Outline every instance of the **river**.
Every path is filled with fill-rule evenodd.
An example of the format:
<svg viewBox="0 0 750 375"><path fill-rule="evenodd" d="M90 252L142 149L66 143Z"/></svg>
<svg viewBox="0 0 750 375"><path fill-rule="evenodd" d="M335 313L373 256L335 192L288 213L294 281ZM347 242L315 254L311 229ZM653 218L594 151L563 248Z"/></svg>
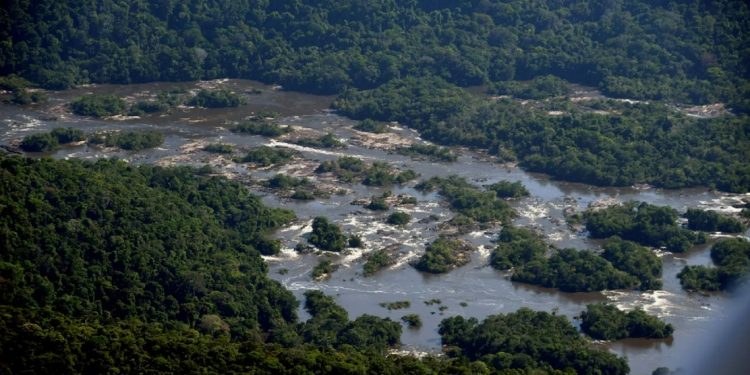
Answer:
<svg viewBox="0 0 750 375"><path fill-rule="evenodd" d="M281 256L266 258L271 275L299 297L308 289L319 289L333 296L354 317L367 313L395 319L412 312L420 315L424 324L420 330L405 328L401 339L405 349L426 352L440 352L440 339L436 329L441 319L454 315L483 318L491 314L512 312L523 306L565 315L573 320L590 302L609 301L628 309L638 306L676 326L673 340L624 340L597 344L628 358L632 374L649 374L657 367L679 368L689 350L707 334L712 322L723 320L731 299L724 294L688 294L682 290L675 275L687 264L710 264L709 243L682 254L659 253L664 262L663 291L610 291L602 293L565 293L508 281L507 274L488 267L488 256L499 227L490 227L462 236L478 248L469 264L444 275L426 275L407 264L424 252L424 245L438 236L441 224L453 215L436 193L422 194L413 188L416 182L390 188L377 188L320 179L311 172L320 161L333 160L342 154L360 157L367 161L384 161L396 167L413 169L424 178L456 174L479 186L503 180L522 181L532 196L511 202L519 214L514 224L542 229L548 241L560 247L596 248L598 243L567 227L562 213L566 209L583 210L593 202L608 199L620 201L636 200L658 205L668 205L682 211L694 207L726 209L740 197L702 189L663 190L652 188L604 188L552 180L546 176L527 173L516 167L496 163L488 155L459 148L460 158L454 163L438 163L414 159L388 151L388 145L351 129L355 122L327 110L333 98L284 91L252 81L222 80L196 83L158 83L131 85L99 85L48 93L49 101L39 106L21 107L0 103L0 145L16 144L24 136L58 127L72 127L89 132L105 130L154 129L166 134L165 144L156 149L134 152L78 145L68 146L45 156L86 159L117 157L134 163L210 165L225 176L243 181L269 205L293 209L299 219L276 234L284 242ZM111 93L132 100L174 88L191 89L222 86L245 94L247 105L226 109L176 108L166 114L102 120L83 118L65 112L65 104L84 93ZM295 253L293 249L309 231L314 216L326 216L344 228L345 232L362 235L366 248L331 258L340 266L330 279L316 283L309 274L322 255ZM293 145L281 140L232 133L228 128L255 112L272 110L281 113L281 123L315 133L331 132L349 145L344 151L319 150ZM299 150L301 157L288 166L253 170L228 158L200 151L203 145L215 142L233 144L239 153L263 144L284 145ZM317 184L337 184L347 192L308 202L292 201L249 181L267 178L278 172L310 177ZM417 197L417 205L395 208L409 213L414 219L402 229L385 224L386 212L373 212L350 203L389 191ZM368 278L361 276L364 254L390 246L398 255L398 263ZM420 141L417 133L392 123L393 140L408 142ZM410 308L390 311L380 306L381 302L410 301ZM441 304L428 305L422 302L440 298ZM249 94L252 88L262 89L261 94Z"/></svg>

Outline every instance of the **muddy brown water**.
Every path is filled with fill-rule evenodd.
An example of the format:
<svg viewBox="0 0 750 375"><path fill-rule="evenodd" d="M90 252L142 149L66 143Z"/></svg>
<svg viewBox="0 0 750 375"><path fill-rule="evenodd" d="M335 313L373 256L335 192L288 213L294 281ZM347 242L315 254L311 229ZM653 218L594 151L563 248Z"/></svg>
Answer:
<svg viewBox="0 0 750 375"><path fill-rule="evenodd" d="M327 110L333 98L284 91L252 81L222 80L196 83L159 83L132 85L99 85L48 94L50 101L44 105L23 107L0 104L0 144L14 144L24 136L67 125L88 132L107 130L151 129L165 133L165 143L157 149L134 152L85 146L66 147L44 156L91 159L114 156L133 163L212 165L216 171L243 181L267 178L278 172L308 175L317 183L336 182L319 180L312 172L318 162L335 159L343 154L361 157L367 161L385 161L398 168L412 168L424 178L457 174L480 186L502 180L521 181L531 193L530 197L511 202L520 214L514 224L541 229L550 242L560 247L597 248L598 242L587 239L585 233L574 232L565 224L563 212L567 207L582 211L592 202L610 199L619 201L636 200L673 207L680 211L695 207L731 210L730 204L743 197L699 189L665 190L649 188L603 188L551 180L547 176L523 172L520 168L497 164L488 156L460 148L458 162L437 163L413 159L381 149L365 148L354 143L357 133L350 128L355 122ZM413 181L402 186L375 188L357 184L337 183L348 193L308 202L290 201L255 185L248 185L268 205L293 209L299 219L276 233L284 245L281 256L267 258L271 277L279 281L300 299L305 290L318 289L331 295L355 317L365 313L399 320L404 315L417 312L423 320L423 327L417 330L405 328L401 339L405 349L422 352L440 352L440 339L437 331L440 320L453 315L482 318L492 314L512 312L521 307L557 312L573 319L591 302L609 301L627 309L639 306L673 324L676 329L673 340L623 340L596 344L628 358L633 374L650 374L657 366L680 367L690 349L706 335L712 323L723 319L731 298L723 294L688 294L681 289L676 274L687 264L710 264L709 245L700 246L684 254L661 253L664 264L664 290L649 292L627 291L609 291L601 293L566 293L509 281L506 274L487 266L493 239L501 228L491 227L462 236L478 248L469 264L444 275L429 275L418 272L408 264L424 252L424 245L438 236L440 224L453 216L436 193L423 194L415 190ZM244 94L247 104L238 108L222 109L176 108L165 114L148 115L141 118L98 120L78 117L65 111L65 104L85 93L111 93L132 100L176 88L195 90L201 87L225 87ZM361 234L367 247L331 258L341 266L327 281L315 282L310 275L312 269L323 255L298 255L292 250L296 244L304 241L314 216L326 216L342 226L346 232ZM320 150L292 145L262 137L231 133L231 125L258 111L274 111L282 114L281 123L324 133L330 131L349 145L345 150ZM238 155L253 147L268 144L284 145L299 150L302 156L290 165L265 169L254 169L199 150L204 144L222 141L236 146ZM419 204L390 209L408 212L414 219L404 227L385 225L386 212L372 212L350 202L388 192L416 196ZM398 263L368 278L361 276L364 254L390 246L396 249ZM390 131L409 141L422 141L415 132L394 124ZM389 311L378 304L403 300L410 301L410 308ZM428 305L423 302L440 298L441 304ZM262 89L260 94L248 94L252 88Z"/></svg>

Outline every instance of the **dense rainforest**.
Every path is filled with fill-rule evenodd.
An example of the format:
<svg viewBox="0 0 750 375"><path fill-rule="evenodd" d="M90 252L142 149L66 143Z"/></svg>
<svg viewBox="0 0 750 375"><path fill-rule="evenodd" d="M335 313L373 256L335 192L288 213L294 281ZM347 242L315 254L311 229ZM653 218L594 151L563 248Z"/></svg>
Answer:
<svg viewBox="0 0 750 375"><path fill-rule="evenodd" d="M296 298L277 282L269 279L261 254L276 254L280 245L267 237L268 232L294 218L290 211L267 208L240 184L211 174L207 168L136 166L115 160L96 161L37 159L0 156L0 293L0 373L5 373L198 372L280 374L365 374L369 373L414 374L461 373L481 374L544 370L552 373L585 370L589 373L627 373L625 360L607 352L589 348L586 341L569 333L577 331L566 318L522 311L508 316L526 323L497 329L510 329L519 337L546 337L528 344L526 348L498 347L497 357L475 358L472 348L462 346L446 331L442 339L459 349L448 358L388 356L385 351L400 345L401 323L365 314L352 320L334 298L317 291L306 292L304 307L310 317L306 322L298 322ZM550 320L552 330L531 323L535 319L531 313ZM318 232L331 231L320 218ZM574 343L575 353L565 349Z"/></svg>
<svg viewBox="0 0 750 375"><path fill-rule="evenodd" d="M400 101L398 87L423 80L445 82L446 87L425 87L429 95L416 95L412 101L452 104L459 86L488 84L491 92L534 98L566 94L566 81L597 87L609 96L693 103L726 102L737 114L750 111L750 41L744 31L750 29L750 7L743 1L508 1L471 0L455 1L388 0L344 2L326 1L232 1L149 2L145 1L63 2L46 0L30 2L10 1L0 12L0 75L16 74L46 88L64 88L90 82L114 82L179 81L225 77L252 78L307 92L345 95L336 107L353 117L401 121L426 133L431 140L481 147L518 161L528 170L548 173L558 178L601 185L648 183L669 188L703 185L734 192L750 191L748 122L746 117L702 121L672 114L658 106L627 108L612 117L575 112L560 117L529 113L514 104L475 104L462 98L460 107L422 108L422 118L383 102ZM356 90L377 89L374 93L355 95ZM531 84L512 81L533 79Z"/></svg>

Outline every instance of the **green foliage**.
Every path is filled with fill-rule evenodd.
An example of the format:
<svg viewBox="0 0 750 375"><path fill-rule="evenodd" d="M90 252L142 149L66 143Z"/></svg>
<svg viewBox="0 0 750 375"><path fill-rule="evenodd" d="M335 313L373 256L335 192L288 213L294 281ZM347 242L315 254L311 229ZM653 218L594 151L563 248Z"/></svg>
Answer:
<svg viewBox="0 0 750 375"><path fill-rule="evenodd" d="M282 147L275 147L261 146L251 150L242 158L237 160L238 162L253 163L261 167L284 164L291 160L297 153L295 151Z"/></svg>
<svg viewBox="0 0 750 375"><path fill-rule="evenodd" d="M396 151L401 154L421 158L425 158L428 160L436 162L453 162L457 160L457 157L450 149L429 144L414 143L407 147L398 148Z"/></svg>
<svg viewBox="0 0 750 375"><path fill-rule="evenodd" d="M550 288L557 288L566 292L588 292L605 290L628 289L638 286L639 282L637 278L617 269L605 259L589 251L570 249L560 249L549 258L535 258L515 271L511 279L517 281L539 285Z"/></svg>
<svg viewBox="0 0 750 375"><path fill-rule="evenodd" d="M692 291L711 291L728 290L745 281L750 270L750 241L743 238L732 238L718 242L711 248L711 257L716 267L696 266L687 266L677 275L684 289Z"/></svg>
<svg viewBox="0 0 750 375"><path fill-rule="evenodd" d="M440 324L439 331L443 344L471 360L479 360L496 371L521 370L524 374L536 368L549 373L555 371L571 371L578 374L627 374L629 370L626 360L608 352L591 348L590 343L584 339L566 317L543 312L535 312L525 307L514 313L488 316L481 324L474 318L467 319L460 316L444 319Z"/></svg>
<svg viewBox="0 0 750 375"><path fill-rule="evenodd" d="M674 331L673 325L665 323L654 316L648 314L641 309L632 310L626 313L618 309L616 306L604 303L587 304L587 310L581 313L581 328L583 332L595 339L606 340L616 340L626 338L648 338L661 339L670 337Z"/></svg>
<svg viewBox="0 0 750 375"><path fill-rule="evenodd" d="M389 130L385 123L375 121L368 119L366 119L359 122L353 127L355 130L379 134L385 133Z"/></svg>
<svg viewBox="0 0 750 375"><path fill-rule="evenodd" d="M401 326L397 323L390 320L367 315L363 315L355 320L350 322L346 311L334 302L333 298L325 295L319 291L312 290L305 292L305 309L312 317L302 325L301 331L305 341L310 342L321 348L332 347L339 348L345 345L351 345L364 350L372 350L382 353L387 349L398 344L401 333Z"/></svg>
<svg viewBox="0 0 750 375"><path fill-rule="evenodd" d="M360 159L355 157L345 156L333 161L327 161L322 163L316 168L315 172L320 174L325 173L333 173L336 177L345 182L352 182L359 181L368 186L388 186L394 184L402 184L415 179L418 175L413 170L398 171L387 163L383 162L375 162L371 165L367 165Z"/></svg>
<svg viewBox="0 0 750 375"><path fill-rule="evenodd" d="M0 304L32 309L50 309L73 319L95 320L132 319L156 323L194 325L205 315L216 314L227 323L232 336L241 336L252 332L285 326L295 320L296 302L293 295L265 276L266 267L258 253L273 248L274 242L266 239L267 232L292 219L292 212L266 208L241 185L222 178L199 176L194 169L135 166L112 160L100 160L95 163L46 159L0 158L0 206L4 210L0 222L0 247L7 250L0 253L0 272L4 281Z"/></svg>
<svg viewBox="0 0 750 375"><path fill-rule="evenodd" d="M410 215L404 212L398 211L396 211L389 215L386 221L388 224L401 226L405 225L409 223L411 219Z"/></svg>
<svg viewBox="0 0 750 375"><path fill-rule="evenodd" d="M698 209L688 209L685 216L688 220L688 229L695 230L713 232L718 231L728 233L736 233L743 232L748 228L740 221L732 217L722 215L716 212Z"/></svg>
<svg viewBox="0 0 750 375"><path fill-rule="evenodd" d="M373 275L382 269L396 263L395 260L384 250L380 250L374 252L367 257L367 260L363 266L363 275L367 277Z"/></svg>
<svg viewBox="0 0 750 375"><path fill-rule="evenodd" d="M397 301L393 302L383 302L379 304L381 307L386 308L390 311L390 310L394 310L405 309L410 307L410 302L408 301Z"/></svg>
<svg viewBox="0 0 750 375"><path fill-rule="evenodd" d="M26 105L44 102L48 99L43 92L39 91L32 91L22 88L14 90L10 100L11 103L19 105Z"/></svg>
<svg viewBox="0 0 750 375"><path fill-rule="evenodd" d="M155 131L126 131L124 132L108 132L95 134L89 137L89 143L94 144L99 144L103 143L106 147L118 147L125 150L136 151L157 147L161 145L164 141L164 135Z"/></svg>
<svg viewBox="0 0 750 375"><path fill-rule="evenodd" d="M122 99L114 95L108 94L92 94L80 97L70 103L69 106L73 113L82 116L89 116L98 118L122 114L125 113L126 105Z"/></svg>
<svg viewBox="0 0 750 375"><path fill-rule="evenodd" d="M237 107L241 104L243 104L243 99L235 93L225 89L213 90L207 90L201 89L197 94L186 102L187 105L208 108L218 108Z"/></svg>
<svg viewBox="0 0 750 375"><path fill-rule="evenodd" d="M404 323L406 323L409 328L414 329L418 329L422 327L422 321L419 315L417 314L409 314L402 316L401 319Z"/></svg>
<svg viewBox="0 0 750 375"><path fill-rule="evenodd" d="M48 133L35 134L24 137L20 145L23 150L29 152L44 152L56 150L60 144L66 144L81 141L85 139L84 133L80 130L71 128L55 128Z"/></svg>
<svg viewBox="0 0 750 375"><path fill-rule="evenodd" d="M339 252L343 250L347 243L347 238L341 231L340 227L334 223L330 223L326 217L316 217L313 221L311 234L308 242L322 250Z"/></svg>
<svg viewBox="0 0 750 375"><path fill-rule="evenodd" d="M661 288L662 262L660 258L650 250L633 242L624 241L616 237L611 239L605 244L603 253L600 255L605 259L609 261L614 267L636 277L640 280L640 284L639 288L642 290L652 290Z"/></svg>
<svg viewBox="0 0 750 375"><path fill-rule="evenodd" d="M471 246L459 240L440 237L428 245L424 253L414 265L417 270L430 273L446 273L453 269L469 263L470 259Z"/></svg>
<svg viewBox="0 0 750 375"><path fill-rule="evenodd" d="M307 190L295 190L293 194L290 197L291 199L307 201L314 200L315 198L315 193Z"/></svg>
<svg viewBox="0 0 750 375"><path fill-rule="evenodd" d="M498 240L498 245L493 251L490 258L490 264L495 268L501 270L506 270L515 267L519 267L524 265L535 259L543 259L549 246L544 241L540 235L526 228L518 228L510 226L505 226L501 231Z"/></svg>
<svg viewBox="0 0 750 375"><path fill-rule="evenodd" d="M354 234L355 235L350 235L348 239L348 247L353 248L362 248L364 247L364 243L361 237L361 236Z"/></svg>
<svg viewBox="0 0 750 375"><path fill-rule="evenodd" d="M569 93L568 83L563 80L552 75L537 76L528 82L514 81L494 82L488 89L488 93L495 95L509 95L523 99L536 99L536 100L565 95Z"/></svg>
<svg viewBox="0 0 750 375"><path fill-rule="evenodd" d="M590 210L584 213L586 228L592 238L604 238L616 236L648 246L659 247L665 247L668 251L677 252L687 251L692 245L705 242L706 238L703 234L695 233L680 227L676 222L678 215L676 210L667 206L657 206L644 203L629 202L596 210Z"/></svg>
<svg viewBox="0 0 750 375"><path fill-rule="evenodd" d="M286 189L309 186L312 184L307 178L300 178L286 175L282 174L276 174L270 179L265 182L264 185L271 188L280 189Z"/></svg>
<svg viewBox="0 0 750 375"><path fill-rule="evenodd" d="M300 139L296 141L297 144L308 147L318 148L333 149L337 149L346 148L346 144L342 142L331 133L327 133L327 134L318 138L314 139Z"/></svg>
<svg viewBox="0 0 750 375"><path fill-rule="evenodd" d="M4 76L0 77L0 90L5 90L14 92L20 90L25 89L31 86L31 82L15 74L10 74L12 75Z"/></svg>
<svg viewBox="0 0 750 375"><path fill-rule="evenodd" d="M450 176L445 178L435 177L422 182L415 187L419 190L426 191L437 189L440 194L447 199L450 204L452 209L476 221L483 223L494 221L508 222L515 214L514 210L504 201L498 198L494 192L481 191L469 183L463 178L456 176Z"/></svg>
<svg viewBox="0 0 750 375"><path fill-rule="evenodd" d="M21 149L27 152L46 152L55 150L59 147L59 143L56 137L55 137L50 133L37 133L39 134L34 134L24 137L20 145Z"/></svg>
<svg viewBox="0 0 750 375"><path fill-rule="evenodd" d="M505 181L500 181L500 182L486 186L487 190L490 190L495 192L498 198L516 198L525 197L530 195L529 191L526 188L520 181L513 182Z"/></svg>
<svg viewBox="0 0 750 375"><path fill-rule="evenodd" d="M375 211L386 211L390 208L388 203L387 202L384 197L372 197L370 202L364 207L366 208Z"/></svg>
<svg viewBox="0 0 750 375"><path fill-rule="evenodd" d="M259 135L267 137L276 137L291 132L291 127L282 127L275 123L264 118L255 117L244 122L231 129L233 132L244 133L255 135Z"/></svg>
<svg viewBox="0 0 750 375"><path fill-rule="evenodd" d="M228 144L218 143L212 143L214 144L209 144L204 147L203 150L207 152L213 153L224 154L231 154L233 151L233 146Z"/></svg>
<svg viewBox="0 0 750 375"><path fill-rule="evenodd" d="M697 119L680 114L666 105L614 103L606 115L574 109L560 116L551 116L544 110L535 109L510 100L486 101L435 77L412 77L391 81L375 89L366 91L346 91L333 104L339 112L356 119L371 119L383 121L397 121L415 129L425 138L444 145L460 145L485 149L506 160L518 160L521 167L529 171L547 173L559 179L605 186L625 186L640 183L646 183L666 188L677 188L701 185L714 187L725 191L742 193L750 191L750 138L747 131L750 121L747 116L725 116L713 119Z"/></svg>
<svg viewBox="0 0 750 375"><path fill-rule="evenodd" d="M313 279L317 280L321 278L326 277L326 278L330 277L333 272L335 272L338 267L339 266L334 264L329 260L322 260L313 268L312 275Z"/></svg>

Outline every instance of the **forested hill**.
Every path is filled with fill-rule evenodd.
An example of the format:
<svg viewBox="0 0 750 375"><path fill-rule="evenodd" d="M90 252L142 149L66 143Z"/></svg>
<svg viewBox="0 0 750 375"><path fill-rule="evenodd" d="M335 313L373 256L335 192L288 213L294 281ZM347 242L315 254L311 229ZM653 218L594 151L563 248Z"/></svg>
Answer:
<svg viewBox="0 0 750 375"><path fill-rule="evenodd" d="M375 88L394 78L415 75L438 76L461 86L554 74L569 81L597 86L610 95L637 98L665 98L685 102L729 101L737 109L748 110L750 67L750 11L745 1L685 1L563 0L559 1L487 0L436 1L432 0L278 1L195 0L189 1L102 0L72 1L44 0L28 1L8 0L0 11L0 75L16 73L48 88L62 88L86 82L111 82L178 81L227 77L254 78L309 92L336 93L348 87L363 89Z"/></svg>

